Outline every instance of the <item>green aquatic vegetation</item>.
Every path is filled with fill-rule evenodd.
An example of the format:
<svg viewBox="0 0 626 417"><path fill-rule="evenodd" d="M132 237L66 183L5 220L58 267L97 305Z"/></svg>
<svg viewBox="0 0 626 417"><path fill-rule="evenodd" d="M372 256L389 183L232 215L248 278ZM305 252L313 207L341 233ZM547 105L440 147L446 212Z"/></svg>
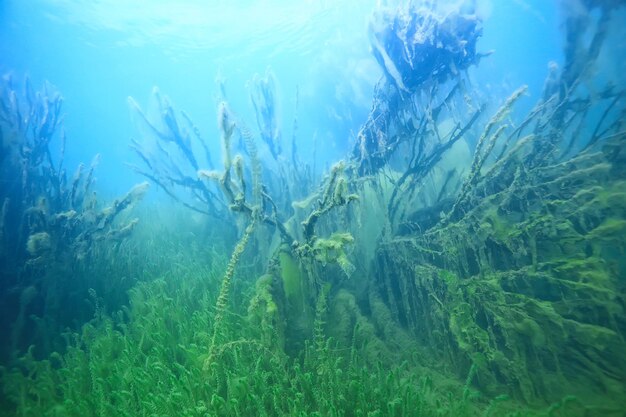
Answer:
<svg viewBox="0 0 626 417"><path fill-rule="evenodd" d="M248 320L255 326L259 326L259 337L262 343L267 346L271 346L275 345L281 349L285 349L285 324L283 319L285 306L280 303L281 298L274 294L277 286L275 282L276 278L274 274L265 274L256 280L254 295L250 301L248 309Z"/></svg>
<svg viewBox="0 0 626 417"><path fill-rule="evenodd" d="M626 231L626 220L622 219L608 218L590 232L586 237L589 240L595 242L601 242L605 245L610 244L622 244L622 238Z"/></svg>
<svg viewBox="0 0 626 417"><path fill-rule="evenodd" d="M458 207L467 196L470 189L479 178L483 166L490 155L498 139L509 126L505 124L498 126L497 130L491 135L491 131L505 119L509 115L514 104L527 90L527 86L524 85L514 92L511 95L488 122L485 127L477 142L473 160L469 174L450 212L447 216L449 217L454 215Z"/></svg>
<svg viewBox="0 0 626 417"><path fill-rule="evenodd" d="M459 72L418 83L420 92L378 88L369 118L359 133L352 157L333 166L315 193L292 204L301 177L297 167L284 164L274 168L260 159L253 133L221 102L219 111L223 169L215 170L199 132L183 112L179 119L168 101L156 94L163 124L154 123L132 102L143 126L162 147L151 157L135 142L135 150L152 172L140 172L171 193L191 190L190 199L179 197L182 204L215 218L236 220L221 227L212 222L209 237L160 236L157 242L138 241L144 250L111 252L82 275L101 285L115 285L130 277L129 305L113 300L123 291L101 292L100 287L88 291L95 318L67 335L67 345L56 353L48 346L39 354L36 346L1 371L7 409L17 415L182 416L292 415L305 416L531 416L622 415L626 367L624 273L624 179L623 92L611 86L590 93L591 75L574 57L579 45L568 53L563 71L551 71L542 99L519 124L512 115L512 107L526 89L517 89L497 110L473 101ZM261 139L275 159L283 155L271 77L257 79L253 98ZM586 56L592 62L602 41L604 16L589 37L597 48ZM33 234L31 253L46 252L49 242L45 235ZM21 306L29 306L35 291L27 286L20 295ZM574 19L566 24L570 41L580 40ZM26 320L25 308L20 307L16 340ZM468 148L457 160L451 149ZM388 74L384 87L400 83ZM38 324L43 327L52 319L48 313ZM203 163L194 150L205 151ZM589 116L604 111L599 121ZM291 164L296 165L294 140Z"/></svg>
<svg viewBox="0 0 626 417"><path fill-rule="evenodd" d="M221 280L220 271L226 260L222 259L213 267L201 266L138 285L130 292L130 306L112 317L101 311L78 333L68 334L68 346L64 354L54 354L47 360L36 360L29 351L13 368L2 370L3 388L21 416L96 416L177 415L185 416L306 415L366 416L371 415L396 416L411 415L472 416L479 415L480 402L462 394L463 386L439 387L428 375L421 375L405 363L390 370L382 365L368 365L362 361L357 347L346 356L339 353L331 339L326 338L323 333L326 311L326 289L317 306L315 346L305 347L302 359L285 357L281 350L256 338L257 329L243 318L229 314L222 319L220 338L211 353L209 347L212 340L210 325L215 325L218 312L213 309ZM208 368L202 368L210 353L215 357Z"/></svg>
<svg viewBox="0 0 626 417"><path fill-rule="evenodd" d="M464 213L456 222L442 222L419 234L399 237L381 245L378 254L378 270L383 293L396 321L404 324L430 353L463 372L474 366L476 370L475 384L484 392L496 395L506 386L506 393L525 402L537 404L574 393L579 400L565 407L573 414L572 407L602 416L603 408L608 415L624 405L618 400L626 365L618 351L626 349L623 340L624 329L623 260L623 179L606 176L613 171L602 153L592 153L581 157L565 170L559 165L543 167L528 173L526 182L511 182L508 188L498 185L505 175L485 182L472 192L496 191L479 199L470 197ZM584 175L571 175L569 170L583 166L600 168L584 171ZM382 271L397 271L393 280Z"/></svg>
<svg viewBox="0 0 626 417"><path fill-rule="evenodd" d="M280 268L280 275L282 279L283 288L287 298L291 303L295 309L304 309L304 307L307 303L303 298L304 290L303 286L306 284L307 280L297 261L293 256L288 249L280 251L278 255Z"/></svg>
<svg viewBox="0 0 626 417"><path fill-rule="evenodd" d="M350 233L333 233L329 238L325 239L321 238L317 238L314 242L312 249L315 259L324 265L336 262L347 277L350 278L355 270L355 266L348 259L345 249L346 245L354 243L354 239Z"/></svg>
<svg viewBox="0 0 626 417"><path fill-rule="evenodd" d="M95 191L96 173L100 158L97 154L89 165L81 163L71 172L67 166L65 155L67 139L63 127L63 99L60 93L47 82L37 91L26 76L22 88L18 88L12 76L5 74L0 81L0 185L0 281L3 289L0 293L0 332L12 335L8 342L0 345L0 362L9 360L32 344L37 344L35 356L57 343L61 329L84 322L89 307L85 301L88 289L96 287L109 295L107 302L115 304L132 283L117 279L110 283L95 282L86 270L91 265L100 268L116 256L124 253L130 237L137 229L139 218L129 215L150 188L147 182L135 185L127 193L108 203L101 200Z"/></svg>
<svg viewBox="0 0 626 417"><path fill-rule="evenodd" d="M254 230L256 223L255 213L253 213L251 222L247 227L243 235L236 245L230 259L223 277L215 307L216 311L213 326L213 330L210 344L208 357L204 365L205 368L210 366L213 359L218 340L222 330L221 328L223 319L227 309L230 290L230 284L233 277L238 263Z"/></svg>
<svg viewBox="0 0 626 417"><path fill-rule="evenodd" d="M278 253L279 277L278 284L282 286L281 290L273 292L277 303L282 298L279 296L284 294L284 299L283 303L285 306L284 315L282 319L286 321L287 337L291 342L299 346L310 336L312 330L314 315L312 300L315 293L311 286L312 284L305 270L288 248L284 248Z"/></svg>
<svg viewBox="0 0 626 417"><path fill-rule="evenodd" d="M348 188L348 183L343 173L346 167L344 161L334 165L325 184L316 208L312 211L302 223L303 231L304 243L310 246L316 240L315 231L315 227L320 218L328 213L335 208L347 205L353 201L358 200L358 195L349 193Z"/></svg>
<svg viewBox="0 0 626 417"><path fill-rule="evenodd" d="M462 302L455 305L449 316L449 324L451 333L453 334L460 349L467 352L484 352L488 350L489 341L487 332L476 324L473 310L471 305L467 303Z"/></svg>
<svg viewBox="0 0 626 417"><path fill-rule="evenodd" d="M473 363L479 364L476 382L483 391L496 393L505 380L514 387L510 394L516 393L531 403L544 396L557 397L573 391L590 401L604 389L612 393L620 390L619 375L626 369L616 350L625 348L620 336L624 301L617 286L616 276L606 261L598 258L579 258L573 257L550 263L542 262L514 271L498 271L462 278L448 270L422 266L415 269L415 277L400 278L402 284L396 291L390 281L390 294L397 308L391 310L412 328L416 335L426 333L428 337L421 339L435 354L465 369ZM431 264L432 258L429 253L406 246L410 255ZM589 389L588 382L593 380L599 391ZM448 254L464 254L465 249ZM398 258L390 252L391 259ZM411 301L416 295L419 301Z"/></svg>
<svg viewBox="0 0 626 417"><path fill-rule="evenodd" d="M497 206L493 206L484 212L481 226L486 227L490 229L488 233L494 235L492 236L500 242L506 242L513 232L518 224L510 221L504 216L501 215Z"/></svg>

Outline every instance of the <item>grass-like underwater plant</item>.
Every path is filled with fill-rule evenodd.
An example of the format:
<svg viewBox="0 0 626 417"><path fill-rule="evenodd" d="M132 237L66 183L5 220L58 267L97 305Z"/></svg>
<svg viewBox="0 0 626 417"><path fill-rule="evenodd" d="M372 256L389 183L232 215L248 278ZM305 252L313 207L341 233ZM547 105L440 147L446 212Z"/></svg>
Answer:
<svg viewBox="0 0 626 417"><path fill-rule="evenodd" d="M382 362L370 366L362 360L359 348L336 349L334 341L317 332L315 344L307 346L299 357L289 358L282 351L264 345L258 337L258 328L238 313L237 306L232 312L215 310L226 259L220 258L209 262L180 264L153 281L140 283L131 291L129 307L111 316L101 311L79 333L68 333L66 353L51 355L47 360L36 360L30 350L10 369L2 369L2 387L12 405L6 404L0 415L7 416L176 416L399 416L521 416L542 415L519 409L515 402L504 398L488 403L471 389L471 376L465 384L445 379L408 361L388 368ZM219 326L220 338L215 338L210 330ZM326 308L323 303L318 306L318 316L322 316ZM244 299L246 294L236 291L234 296Z"/></svg>

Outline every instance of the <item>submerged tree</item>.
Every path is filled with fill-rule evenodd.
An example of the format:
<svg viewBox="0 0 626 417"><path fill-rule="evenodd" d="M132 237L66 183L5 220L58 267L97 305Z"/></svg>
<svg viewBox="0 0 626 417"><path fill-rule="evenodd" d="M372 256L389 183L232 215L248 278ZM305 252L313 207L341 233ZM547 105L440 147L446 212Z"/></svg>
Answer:
<svg viewBox="0 0 626 417"><path fill-rule="evenodd" d="M405 45L400 49L387 42L386 77L353 155L363 173L380 171L361 192L378 196L379 204L387 209L389 223L379 225L386 232L378 244L371 283L397 320L437 357L464 375L473 369L476 387L494 394L508 387L509 394L529 403L553 400L576 391L582 399L603 407L607 414L623 403L599 404L622 391L626 365L621 354L625 332L624 265L619 254L623 251L624 189L625 107L623 87L592 72L602 52L611 55L607 39L616 5L588 2L580 15L566 14L566 59L562 70L552 63L540 101L517 123L510 112L527 89L522 85L487 119L485 106L468 103L458 75L452 71L447 79L436 72L424 81L410 72L420 70L405 59L413 48L403 33L412 26L398 22L421 22L423 17L406 18L403 8L391 19ZM474 150L473 155L460 159L452 150L455 140ZM407 75L389 70L392 55L406 66ZM460 103L478 110L455 115L452 109ZM403 88L413 79L420 79L416 92ZM453 166L446 158L455 156ZM430 93L444 90L443 96Z"/></svg>

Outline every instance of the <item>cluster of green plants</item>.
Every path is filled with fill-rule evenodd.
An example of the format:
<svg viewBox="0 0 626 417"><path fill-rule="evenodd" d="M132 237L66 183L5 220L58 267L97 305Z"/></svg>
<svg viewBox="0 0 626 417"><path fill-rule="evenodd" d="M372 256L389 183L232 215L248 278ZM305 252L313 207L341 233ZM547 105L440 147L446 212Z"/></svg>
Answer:
<svg viewBox="0 0 626 417"><path fill-rule="evenodd" d="M476 370L476 385L484 393L506 392L527 403L536 403L574 394L584 403L590 415L621 415L624 406L623 387L626 364L623 356L625 323L624 275L626 271L623 256L626 245L623 231L626 212L626 197L620 158L625 147L623 139L607 142L602 151L584 153L571 162L527 170L524 182L514 182L508 187L501 186L503 175L488 181L484 188L499 190L471 204L460 221L439 224L419 234L390 241L380 248L378 272L396 320L405 324L428 350L462 373L471 368ZM394 277L385 278L388 270L398 271Z"/></svg>
<svg viewBox="0 0 626 417"><path fill-rule="evenodd" d="M518 404L502 396L490 402L471 387L476 372L472 369L466 381L457 381L423 367L417 351L396 362L367 360L364 349L373 349L353 341L347 347L326 335L331 319L325 292L316 306L314 335L297 355L288 355L276 343L263 339L259 325L245 312L255 293L254 281L241 272L235 275L229 304L220 323L219 337L214 341L219 289L223 282L227 259L221 254L198 248L181 259L175 245L160 250L159 257L171 260L170 267L158 273L153 271L129 291L129 305L108 314L100 296L92 290L95 310L93 319L78 331L65 333L66 348L43 359L38 359L32 348L10 368L2 370L2 382L5 398L2 415L33 416L331 416L411 416L545 415L521 409ZM571 400L553 407L547 415L567 415L576 402ZM115 279L100 270L99 280Z"/></svg>
<svg viewBox="0 0 626 417"><path fill-rule="evenodd" d="M118 285L117 281L92 280L94 274L82 274L95 258L102 267L109 261L109 266L123 270L124 258L117 262L111 262L120 246L128 253L133 252L125 240L131 234L140 220L130 216L130 211L143 197L150 187L148 181L135 185L125 194L109 202L102 201L94 190L95 172L100 158L97 154L90 165L79 164L75 169L68 167L65 159L66 139L63 129L62 95L47 82L38 91L26 76L21 83L9 73L0 78L0 205L0 280L3 289L0 293L0 332L10 334L0 346L0 363L11 359L15 352L23 350L33 343L45 351L62 327L84 323L86 308L83 302L87 289L91 287L97 288L103 295L113 295L116 286L122 296L133 280Z"/></svg>
<svg viewBox="0 0 626 417"><path fill-rule="evenodd" d="M466 96L464 75L435 79L431 92L393 90L401 79L386 80L375 96L371 114L359 132L354 153L333 166L314 188L312 172L298 161L294 138L289 159L277 123L273 77L255 77L253 101L261 141L223 100L217 107L223 166L215 165L206 143L186 112L176 112L167 98L154 90L161 120L153 120L131 99L132 110L147 134L131 146L145 165L134 169L162 189L182 207L205 216L198 221L172 207L153 206L164 225L149 210L123 228L112 228L113 220L145 192L144 184L102 210L90 203L81 212L73 192L91 185L91 169L82 187L80 168L68 199L74 209L51 214L35 195L25 210L43 221L26 230L31 249L22 278L14 287L9 355L1 371L1 415L47 416L623 416L626 343L625 283L626 151L623 124L623 92L609 85L590 88L595 80L582 64L597 60L612 9L603 5L601 20L585 29L595 47L585 53L582 20L567 20L569 51L564 69L551 68L542 98L520 123L510 115L527 88L522 86L495 110ZM54 256L42 233L78 214L85 220L64 257ZM46 150L52 130L35 138ZM269 150L272 159L260 159L259 145ZM39 325L32 335L25 330L34 323ZM156 142L158 153L147 152Z"/></svg>

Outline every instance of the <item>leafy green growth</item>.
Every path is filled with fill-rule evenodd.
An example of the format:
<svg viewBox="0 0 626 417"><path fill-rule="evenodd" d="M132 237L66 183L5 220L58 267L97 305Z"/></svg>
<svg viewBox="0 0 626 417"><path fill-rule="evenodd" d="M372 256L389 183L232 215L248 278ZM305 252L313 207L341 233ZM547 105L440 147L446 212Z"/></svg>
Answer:
<svg viewBox="0 0 626 417"><path fill-rule="evenodd" d="M161 268L160 277L139 283L129 292L130 306L110 316L99 308L93 320L76 333L66 334L67 346L63 354L55 353L45 360L36 359L31 348L12 368L2 370L2 386L8 402L0 415L39 416L245 416L254 415L277 416L480 416L483 409L486 415L536 415L522 410L514 401L502 398L489 402L472 388L475 371L463 383L424 368L414 361L388 362L368 322L363 316L358 321L348 347L325 335L337 327L340 313L347 318L358 313L348 292L329 300L330 284L322 290L315 310L314 336L296 356L288 356L283 349L284 340L277 340L281 332L279 313L284 307L274 302L275 296L271 295L274 277L268 274L259 280L251 297L245 286L234 285L229 298L238 302L220 312L215 309L227 259L214 254L210 262L174 263L168 268ZM178 249L174 244L169 255L163 248L160 255L174 257ZM242 310L247 301L250 305L247 317ZM245 281L246 277L235 274L235 281ZM219 338L212 334L219 324ZM221 323L216 322L218 314L222 314Z"/></svg>

